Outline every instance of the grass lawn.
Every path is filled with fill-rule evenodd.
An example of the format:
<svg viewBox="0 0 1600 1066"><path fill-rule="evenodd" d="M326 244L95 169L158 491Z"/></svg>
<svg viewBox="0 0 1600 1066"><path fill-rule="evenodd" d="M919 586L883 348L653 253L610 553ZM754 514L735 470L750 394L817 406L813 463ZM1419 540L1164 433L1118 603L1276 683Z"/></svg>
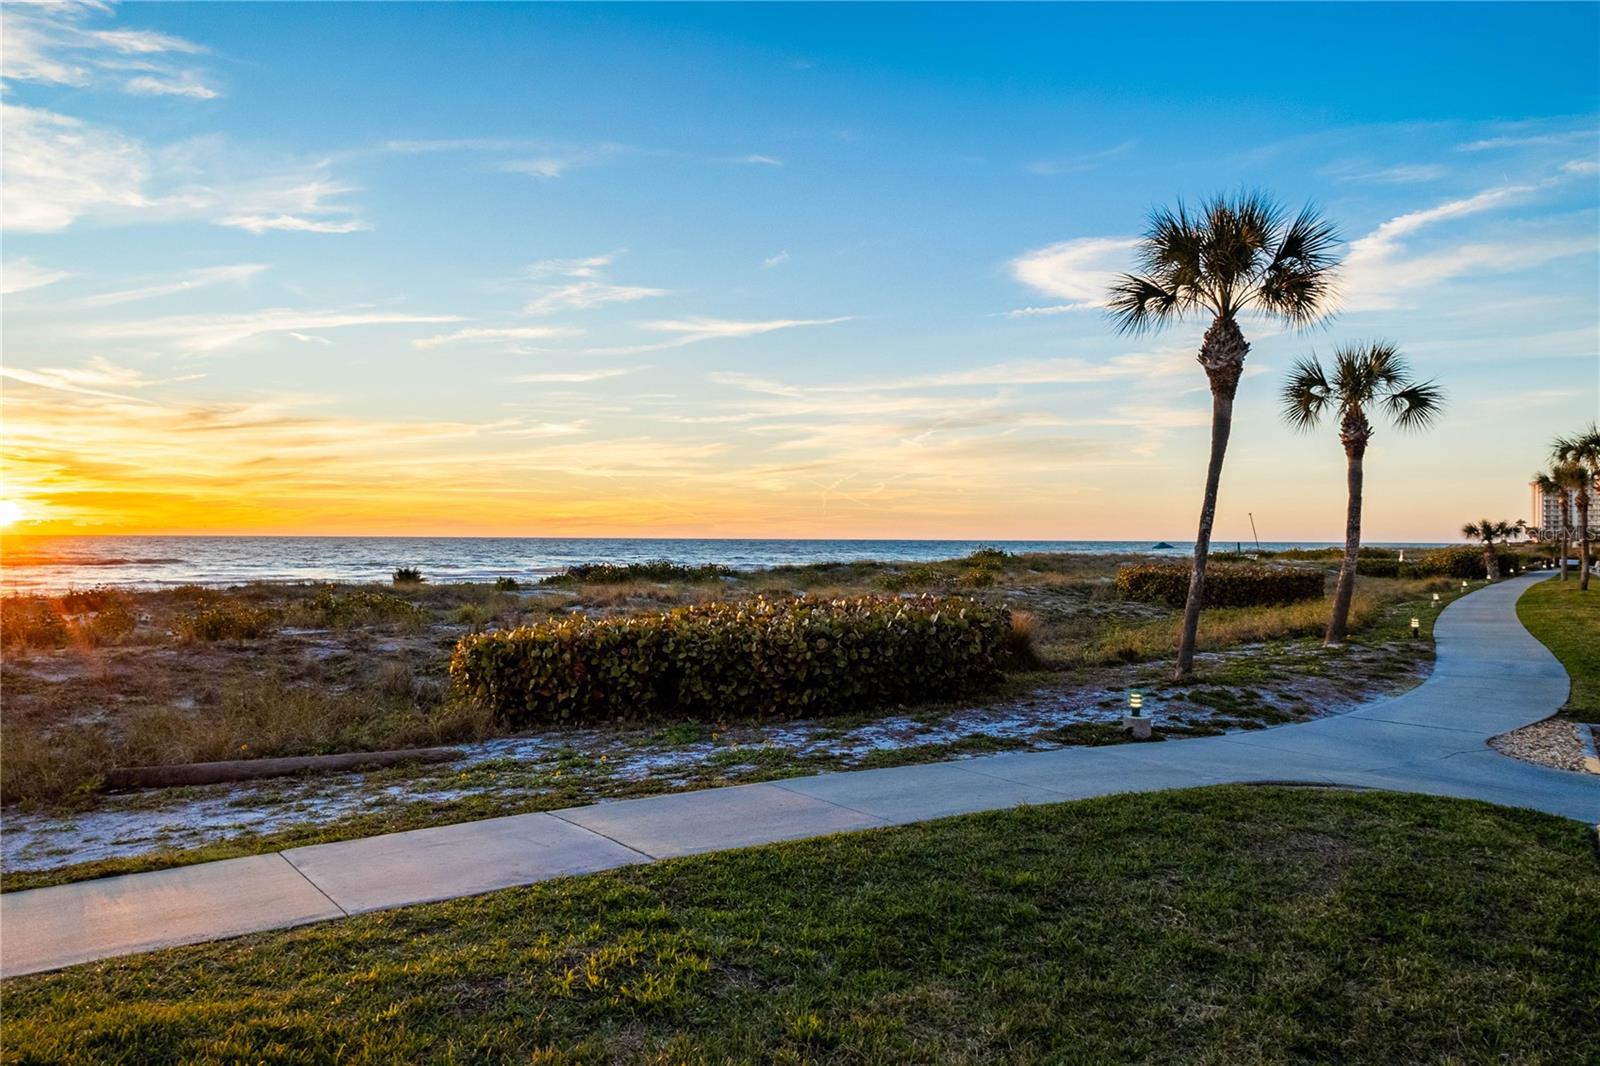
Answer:
<svg viewBox="0 0 1600 1066"><path fill-rule="evenodd" d="M1524 626L1556 655L1570 676L1572 687L1569 699L1563 709L1564 715L1578 721L1600 723L1600 585L1592 582L1589 593L1580 592L1574 576L1566 582L1552 579L1540 582L1524 593L1517 605L1517 614Z"/></svg>
<svg viewBox="0 0 1600 1066"><path fill-rule="evenodd" d="M1600 1032L1600 863L1582 825L1534 813L1431 797L1230 787L1033 808L675 861L6 982L4 1062L882 1062L1591 1062Z"/></svg>

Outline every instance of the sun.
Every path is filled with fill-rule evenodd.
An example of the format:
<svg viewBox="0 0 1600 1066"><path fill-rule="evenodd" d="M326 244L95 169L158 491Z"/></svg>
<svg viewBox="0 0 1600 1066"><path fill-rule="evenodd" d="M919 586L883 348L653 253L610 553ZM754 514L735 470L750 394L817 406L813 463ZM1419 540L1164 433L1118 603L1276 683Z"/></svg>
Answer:
<svg viewBox="0 0 1600 1066"><path fill-rule="evenodd" d="M17 501L6 499L0 499L0 528L10 527L22 519L25 513L23 507Z"/></svg>

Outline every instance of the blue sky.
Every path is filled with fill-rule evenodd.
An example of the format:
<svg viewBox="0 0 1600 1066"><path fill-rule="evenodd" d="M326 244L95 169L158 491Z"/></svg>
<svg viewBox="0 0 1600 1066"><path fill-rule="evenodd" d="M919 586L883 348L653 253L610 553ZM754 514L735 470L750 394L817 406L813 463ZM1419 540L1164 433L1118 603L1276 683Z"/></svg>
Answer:
<svg viewBox="0 0 1600 1066"><path fill-rule="evenodd" d="M1141 338L1116 337L1095 305L1151 206L1246 186L1321 205L1349 240L1340 315L1310 335L1257 322L1219 509L1218 538L1247 538L1250 511L1267 539L1339 537L1344 462L1332 429L1297 436L1277 420L1275 392L1291 359L1351 339L1389 337L1450 394L1449 417L1427 436L1381 433L1367 463L1370 539L1444 539L1468 517L1520 517L1548 439L1599 414L1600 9L1593 5L650 6L150 4L5 8L5 493L40 530L1190 538L1205 458L1209 395L1193 356L1204 322Z"/></svg>

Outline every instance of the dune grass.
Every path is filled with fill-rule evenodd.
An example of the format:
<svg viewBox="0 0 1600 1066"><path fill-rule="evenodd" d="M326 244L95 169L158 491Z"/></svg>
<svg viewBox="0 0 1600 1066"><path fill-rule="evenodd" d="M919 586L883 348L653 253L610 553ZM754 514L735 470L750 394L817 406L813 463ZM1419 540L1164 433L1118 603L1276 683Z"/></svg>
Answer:
<svg viewBox="0 0 1600 1066"><path fill-rule="evenodd" d="M805 1062L1574 1063L1591 1060L1600 1000L1600 867L1582 825L1534 813L1422 796L1232 787L1083 801L693 858L7 981L5 1060L15 1062Z"/></svg>
<svg viewBox="0 0 1600 1066"><path fill-rule="evenodd" d="M1523 625L1559 659L1571 679L1571 694L1561 713L1580 722L1600 723L1600 586L1593 583L1588 593L1580 592L1576 578L1563 582L1553 579L1539 582L1522 595L1517 605L1517 614Z"/></svg>

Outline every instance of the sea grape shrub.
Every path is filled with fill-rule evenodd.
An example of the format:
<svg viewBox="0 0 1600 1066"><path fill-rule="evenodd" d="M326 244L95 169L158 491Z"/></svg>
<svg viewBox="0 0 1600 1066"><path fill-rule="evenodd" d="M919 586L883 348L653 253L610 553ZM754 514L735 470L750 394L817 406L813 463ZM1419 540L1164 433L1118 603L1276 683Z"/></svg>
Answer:
<svg viewBox="0 0 1600 1066"><path fill-rule="evenodd" d="M295 605L292 609L296 620L312 625L340 629L386 623L418 628L426 621L427 613L425 609L392 594L369 589L357 589L342 593L332 586L323 586L312 599Z"/></svg>
<svg viewBox="0 0 1600 1066"><path fill-rule="evenodd" d="M138 623L122 594L109 589L91 589L50 597L25 595L7 597L0 601L0 645L13 649L108 645L118 643L133 633Z"/></svg>
<svg viewBox="0 0 1600 1066"><path fill-rule="evenodd" d="M506 592L513 592L518 590L520 586L518 580L512 577L503 576L495 578L494 587L497 591Z"/></svg>
<svg viewBox="0 0 1600 1066"><path fill-rule="evenodd" d="M699 583L721 580L734 574L731 568L716 564L690 566L665 560L623 564L601 563L579 564L570 567L561 573L543 578L541 585L622 584L640 582L676 582Z"/></svg>
<svg viewBox="0 0 1600 1066"><path fill-rule="evenodd" d="M1468 546L1458 546L1430 550L1424 553L1417 562L1415 572L1417 576L1467 578L1483 579L1487 575L1482 547ZM1501 574L1510 573L1510 567L1520 564L1518 556L1508 552L1497 552ZM1410 574L1411 568L1409 561L1405 571Z"/></svg>
<svg viewBox="0 0 1600 1066"><path fill-rule="evenodd" d="M1278 605L1318 598L1324 595L1325 573L1322 569L1220 563L1207 566L1204 605L1208 607L1246 607ZM1184 562L1146 562L1120 567L1116 577L1117 590L1126 598L1180 607L1186 602L1191 574L1191 563Z"/></svg>
<svg viewBox="0 0 1600 1066"><path fill-rule="evenodd" d="M223 599L177 615L172 623L173 632L184 642L210 642L222 640L254 639L271 635L278 629L282 621L281 612L270 608L258 608L236 600Z"/></svg>
<svg viewBox="0 0 1600 1066"><path fill-rule="evenodd" d="M412 585L422 583L424 579L420 569L413 567L400 567L393 570L392 581L394 585Z"/></svg>
<svg viewBox="0 0 1600 1066"><path fill-rule="evenodd" d="M1012 626L1009 610L957 598L905 598L867 597L832 600L811 598L699 604L659 614L599 619L576 615L514 629L464 636L455 647L449 671L460 692L512 727L665 717L724 718L822 716L974 690L994 682L1011 662Z"/></svg>

